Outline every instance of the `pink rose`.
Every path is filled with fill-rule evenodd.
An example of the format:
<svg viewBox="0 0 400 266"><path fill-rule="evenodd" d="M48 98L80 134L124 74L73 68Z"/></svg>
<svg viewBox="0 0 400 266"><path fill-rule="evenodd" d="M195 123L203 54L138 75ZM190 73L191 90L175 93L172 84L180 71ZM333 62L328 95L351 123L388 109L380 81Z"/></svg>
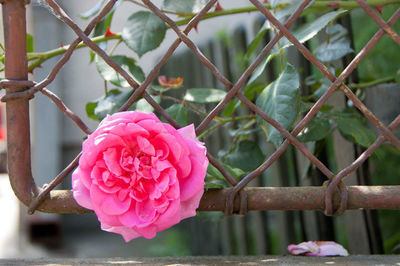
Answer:
<svg viewBox="0 0 400 266"><path fill-rule="evenodd" d="M147 114L136 111L129 111L114 114L105 118L100 124L96 131L90 135L83 143L82 152L78 167L72 174L73 195L78 204L86 208L94 210L101 224L102 230L121 234L126 241L141 236L148 238L154 238L156 233L177 224L181 220L195 215L203 192L204 180L208 164L206 156L206 148L196 138L193 125L188 126L177 130L170 125L162 122L152 113Z"/></svg>

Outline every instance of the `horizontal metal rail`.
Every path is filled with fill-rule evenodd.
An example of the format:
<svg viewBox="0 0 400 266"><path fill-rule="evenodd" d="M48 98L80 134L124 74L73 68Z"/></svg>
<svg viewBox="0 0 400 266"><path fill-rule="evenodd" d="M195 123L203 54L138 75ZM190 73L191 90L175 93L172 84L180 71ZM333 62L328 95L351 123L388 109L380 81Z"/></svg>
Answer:
<svg viewBox="0 0 400 266"><path fill-rule="evenodd" d="M262 210L312 210L323 211L325 208L325 196L326 188L315 186L309 186L307 187L247 187L243 190L247 193L247 208L249 211ZM383 209L400 210L400 186L347 186L348 196L346 210L370 209ZM50 196L37 208L41 211L63 213L86 213L91 211L81 207L72 200L72 192L69 190L55 190L50 192ZM207 190L203 196L198 211L225 211L225 201L221 199L226 199L232 190L231 187L226 189L213 189ZM333 203L334 209L339 207L341 198L338 192L334 194ZM234 212L238 212L240 208L240 199L239 197L234 200Z"/></svg>

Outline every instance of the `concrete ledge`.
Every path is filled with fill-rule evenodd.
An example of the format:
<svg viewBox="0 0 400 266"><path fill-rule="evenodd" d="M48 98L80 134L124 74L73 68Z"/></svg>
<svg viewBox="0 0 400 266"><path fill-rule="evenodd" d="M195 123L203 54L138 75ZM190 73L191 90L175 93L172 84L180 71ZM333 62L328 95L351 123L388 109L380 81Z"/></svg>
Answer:
<svg viewBox="0 0 400 266"><path fill-rule="evenodd" d="M231 256L227 257L223 256L178 257L148 258L113 258L109 259L93 258L86 259L82 258L72 259L65 258L19 259L0 259L0 265L400 265L400 255L356 255L345 257L328 257L322 258L312 257L290 256Z"/></svg>

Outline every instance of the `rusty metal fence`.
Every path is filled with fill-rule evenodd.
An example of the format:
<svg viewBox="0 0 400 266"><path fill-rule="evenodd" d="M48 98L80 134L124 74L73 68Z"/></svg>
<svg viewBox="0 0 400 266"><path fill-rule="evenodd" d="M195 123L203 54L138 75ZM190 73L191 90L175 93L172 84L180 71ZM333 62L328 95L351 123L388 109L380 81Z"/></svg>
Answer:
<svg viewBox="0 0 400 266"><path fill-rule="evenodd" d="M45 95L86 134L90 135L91 131L80 118L71 111L59 97L46 88L55 78L60 69L66 64L79 43L83 42L123 77L135 91L119 111L127 110L139 97L143 97L152 107L172 125L178 128L178 124L147 92L148 87L182 41L227 90L226 95L196 128L197 135L205 131L214 117L218 115L230 100L236 98L253 112L277 129L285 138L284 142L256 169L237 182L211 154L207 155L210 163L218 169L232 186L231 188L211 190L206 191L200 203L199 211L224 211L226 215L244 214L249 210L322 210L327 215L339 215L349 209L400 209L400 186L347 186L341 181L361 166L379 146L388 141L400 150L400 141L392 132L400 125L400 114L388 125L383 124L364 104L345 83L346 78L354 71L361 61L381 38L386 34L400 46L400 36L391 28L400 16L400 9L394 12L389 21L383 21L364 0L355 0L359 5L376 23L380 28L368 42L337 77L302 44L289 30L311 0L304 1L284 24L280 23L268 9L258 0L249 0L279 31L267 44L235 83L227 79L218 69L200 50L187 35L218 0L210 0L199 13L192 18L184 30L180 30L176 24L149 0L142 0L143 4L166 23L176 33L177 38L155 66L142 84L138 84L95 43L88 37L95 26L113 7L118 0L110 0L84 30L80 29L62 8L53 0L45 0L60 19L73 30L78 37L69 46L64 54L44 80L37 82L28 80L28 67L26 53L26 10L27 0L2 0L5 41L5 79L0 81L0 86L7 90L1 101L6 102L7 120L8 166L11 184L17 197L29 208L29 213L39 210L43 212L66 213L81 213L90 212L77 204L69 190L54 190L71 172L78 165L79 155L47 185L40 187L36 185L31 172L31 160L29 118L29 101L39 92ZM290 133L287 130L244 96L241 90L248 78L282 37L286 37L308 61L332 82L329 88L318 100ZM325 102L338 90L351 100L361 113L380 130L380 134L373 144L369 147L349 165L335 174L315 156L296 137L317 113ZM251 181L259 176L271 166L292 144L327 177L326 185L319 187L246 187Z"/></svg>

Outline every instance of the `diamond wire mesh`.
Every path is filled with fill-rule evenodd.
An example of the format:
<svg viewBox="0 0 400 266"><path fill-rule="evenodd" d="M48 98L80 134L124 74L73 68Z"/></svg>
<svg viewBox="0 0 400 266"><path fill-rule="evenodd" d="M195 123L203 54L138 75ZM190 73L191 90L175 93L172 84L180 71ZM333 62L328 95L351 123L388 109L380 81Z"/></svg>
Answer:
<svg viewBox="0 0 400 266"><path fill-rule="evenodd" d="M176 24L149 0L142 1L151 11L169 25L178 37L169 48L160 61L156 64L142 84L137 84L128 73L117 64L95 43L88 37L95 26L112 8L118 0L110 0L89 24L83 32L66 13L54 0L46 0L47 3L63 22L71 28L78 37L68 48L62 57L56 64L46 78L39 83L28 81L4 80L0 81L1 85L8 88L29 87L22 91L8 90L2 101L9 101L21 98L32 98L35 93L40 91L56 104L58 108L70 118L85 134L91 134L90 130L80 118L70 110L60 98L46 88L55 78L60 69L66 64L78 44L82 41L123 77L135 91L119 111L127 110L139 97L143 97L149 104L173 126L179 127L178 123L147 93L146 89L156 77L162 67L172 55L182 41L200 61L228 90L226 95L196 128L196 134L202 133L229 101L235 97L256 114L277 129L284 136L285 141L256 169L237 182L211 154L206 154L209 160L223 175L233 187L228 193L218 195L226 197L217 199L225 202L225 214L234 214L235 199L236 195L240 195L239 213L244 214L247 210L247 194L243 189L248 183L268 169L284 152L291 143L326 176L329 181L325 196L325 214L330 215L337 215L343 213L348 205L348 188L341 182L346 176L356 170L386 139L400 150L400 141L392 132L400 124L400 115L388 126L384 125L343 82L353 71L384 34L390 36L396 43L400 45L400 37L391 27L400 15L399 8L386 23L362 0L356 0L360 7L381 27L365 46L347 66L341 74L337 77L306 48L289 30L304 9L311 1L304 1L290 17L285 24L280 23L269 10L265 8L261 2L254 0L249 0L279 31L270 42L268 42L250 66L245 70L235 84L229 81L207 57L200 50L187 35L207 12L214 6L217 0L210 0L199 13L192 18L184 30L180 30ZM321 71L332 83L329 88L318 100L298 124L289 132L281 125L244 96L240 90L252 73L282 37L286 37L308 61ZM368 148L351 164L340 171L336 176L296 138L301 131L317 113L322 106L337 89L341 90L354 104L366 118L374 124L381 132L373 144ZM37 193L30 202L29 210L32 214L43 202L54 188L63 181L79 162L80 153L52 182ZM339 208L333 210L333 196L337 187L340 192ZM66 200L73 201L72 196Z"/></svg>

